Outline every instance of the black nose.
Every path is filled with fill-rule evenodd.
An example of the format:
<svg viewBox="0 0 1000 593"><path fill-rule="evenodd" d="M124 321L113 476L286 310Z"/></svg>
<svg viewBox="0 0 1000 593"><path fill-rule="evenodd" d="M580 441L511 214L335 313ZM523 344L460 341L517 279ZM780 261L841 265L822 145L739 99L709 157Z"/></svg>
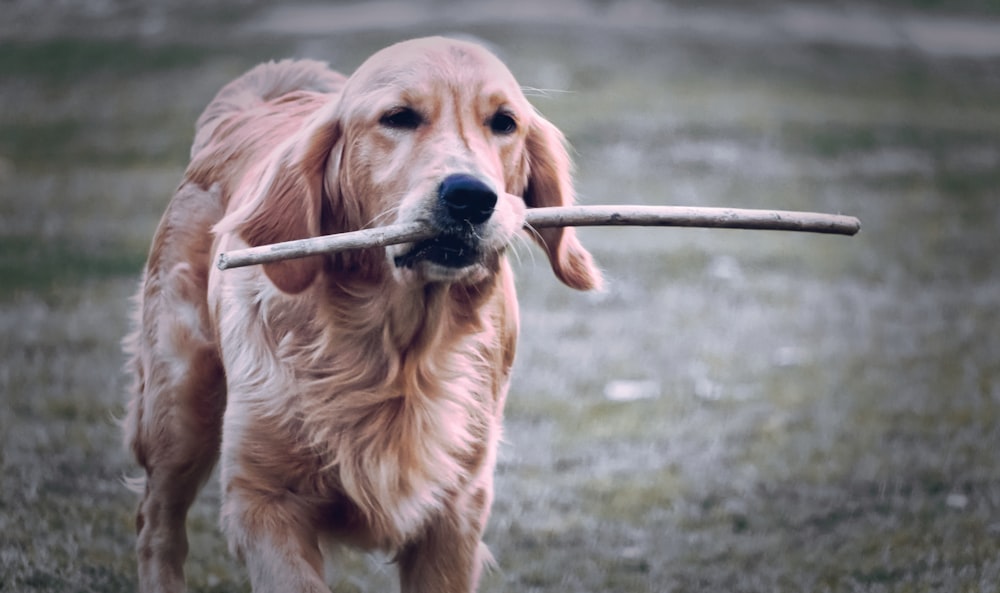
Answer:
<svg viewBox="0 0 1000 593"><path fill-rule="evenodd" d="M470 175L462 174L455 174L447 177L441 184L439 190L439 199L450 217L456 221L467 221L473 224L481 224L490 218L492 214L497 201L497 194L480 180Z"/></svg>

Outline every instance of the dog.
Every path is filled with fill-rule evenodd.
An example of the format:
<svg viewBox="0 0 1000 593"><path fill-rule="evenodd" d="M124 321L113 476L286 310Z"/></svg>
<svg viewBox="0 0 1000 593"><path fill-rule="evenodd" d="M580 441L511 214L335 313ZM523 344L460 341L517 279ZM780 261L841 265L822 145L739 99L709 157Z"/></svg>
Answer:
<svg viewBox="0 0 1000 593"><path fill-rule="evenodd" d="M127 446L146 474L139 481L136 548L140 588L147 593L183 591L187 511L218 462L222 492L221 527L234 554L245 564L254 592L325 592L324 557L333 542L390 553L398 567L402 592L473 592L488 554L481 540L492 502L495 459L519 326L515 289L506 251L523 231L526 209L574 203L571 164L562 133L530 106L510 71L494 54L474 43L437 37L404 41L373 54L349 78L311 60L270 62L256 67L223 88L198 119L190 163L155 232L138 294L133 330L125 342L134 383L123 427ZM222 272L213 265L219 252L415 220L431 226L437 233L432 240L282 261ZM532 232L561 282L580 291L598 288L602 275L571 227Z"/></svg>

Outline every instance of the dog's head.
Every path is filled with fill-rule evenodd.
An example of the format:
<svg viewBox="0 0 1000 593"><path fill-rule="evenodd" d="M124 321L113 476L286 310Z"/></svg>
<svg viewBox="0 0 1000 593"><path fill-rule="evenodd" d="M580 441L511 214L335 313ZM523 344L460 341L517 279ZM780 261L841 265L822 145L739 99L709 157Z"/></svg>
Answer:
<svg viewBox="0 0 1000 593"><path fill-rule="evenodd" d="M531 107L511 73L494 55L476 44L441 38L424 38L396 44L373 55L351 76L338 99L313 115L300 134L287 144L258 185L255 212L236 228L249 244L256 245L403 222L423 222L438 232L433 239L386 248L387 264L398 282L478 282L496 271L507 246L523 226L525 208L570 205L574 200L570 162L562 134ZM600 286L600 274L572 228L543 229L532 235L546 252L556 275L570 287L586 290ZM293 294L307 288L323 265L319 257L265 264L265 272L280 289Z"/></svg>

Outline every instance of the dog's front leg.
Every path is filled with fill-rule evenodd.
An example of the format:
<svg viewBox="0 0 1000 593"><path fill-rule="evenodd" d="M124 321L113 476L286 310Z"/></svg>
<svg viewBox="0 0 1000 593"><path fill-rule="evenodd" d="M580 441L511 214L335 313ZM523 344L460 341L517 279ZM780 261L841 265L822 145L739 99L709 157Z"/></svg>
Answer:
<svg viewBox="0 0 1000 593"><path fill-rule="evenodd" d="M470 593L476 591L483 566L490 561L490 554L481 540L489 503L489 492L483 491L466 504L460 512L453 507L431 522L423 534L403 549L398 556L401 587L402 593Z"/></svg>
<svg viewBox="0 0 1000 593"><path fill-rule="evenodd" d="M323 579L323 559L309 509L297 495L285 489L270 489L267 485L250 482L239 475L225 480L222 522L233 552L245 563L254 593L328 593L329 589Z"/></svg>

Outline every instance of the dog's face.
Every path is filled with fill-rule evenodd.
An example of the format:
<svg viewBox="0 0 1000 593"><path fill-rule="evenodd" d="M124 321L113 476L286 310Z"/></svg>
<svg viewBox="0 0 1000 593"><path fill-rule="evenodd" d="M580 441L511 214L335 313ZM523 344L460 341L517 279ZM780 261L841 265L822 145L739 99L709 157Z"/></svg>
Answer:
<svg viewBox="0 0 1000 593"><path fill-rule="evenodd" d="M396 281L404 283L455 282L476 283L498 271L501 256L524 222L525 207L562 206L574 201L569 159L562 134L531 107L510 71L493 55L479 45L442 38L425 38L400 43L372 55L349 79L338 98L311 116L304 127L281 151L250 193L249 217L235 227L250 246L404 222L422 222L439 232L434 239L387 248L385 262ZM558 278L573 288L588 289L600 286L600 275L571 227L534 231L531 236L543 247ZM290 294L306 289L323 266L319 257L264 264L264 270L278 288Z"/></svg>
<svg viewBox="0 0 1000 593"><path fill-rule="evenodd" d="M393 46L374 55L353 75L342 94L340 119L345 139L338 167L342 199L367 203L371 219L380 223L423 222L437 231L435 239L393 246L386 250L388 261L399 281L476 282L496 269L499 258L523 224L525 205L521 196L527 183L527 138L535 115L513 76L499 60L479 46L440 39L424 39Z"/></svg>

